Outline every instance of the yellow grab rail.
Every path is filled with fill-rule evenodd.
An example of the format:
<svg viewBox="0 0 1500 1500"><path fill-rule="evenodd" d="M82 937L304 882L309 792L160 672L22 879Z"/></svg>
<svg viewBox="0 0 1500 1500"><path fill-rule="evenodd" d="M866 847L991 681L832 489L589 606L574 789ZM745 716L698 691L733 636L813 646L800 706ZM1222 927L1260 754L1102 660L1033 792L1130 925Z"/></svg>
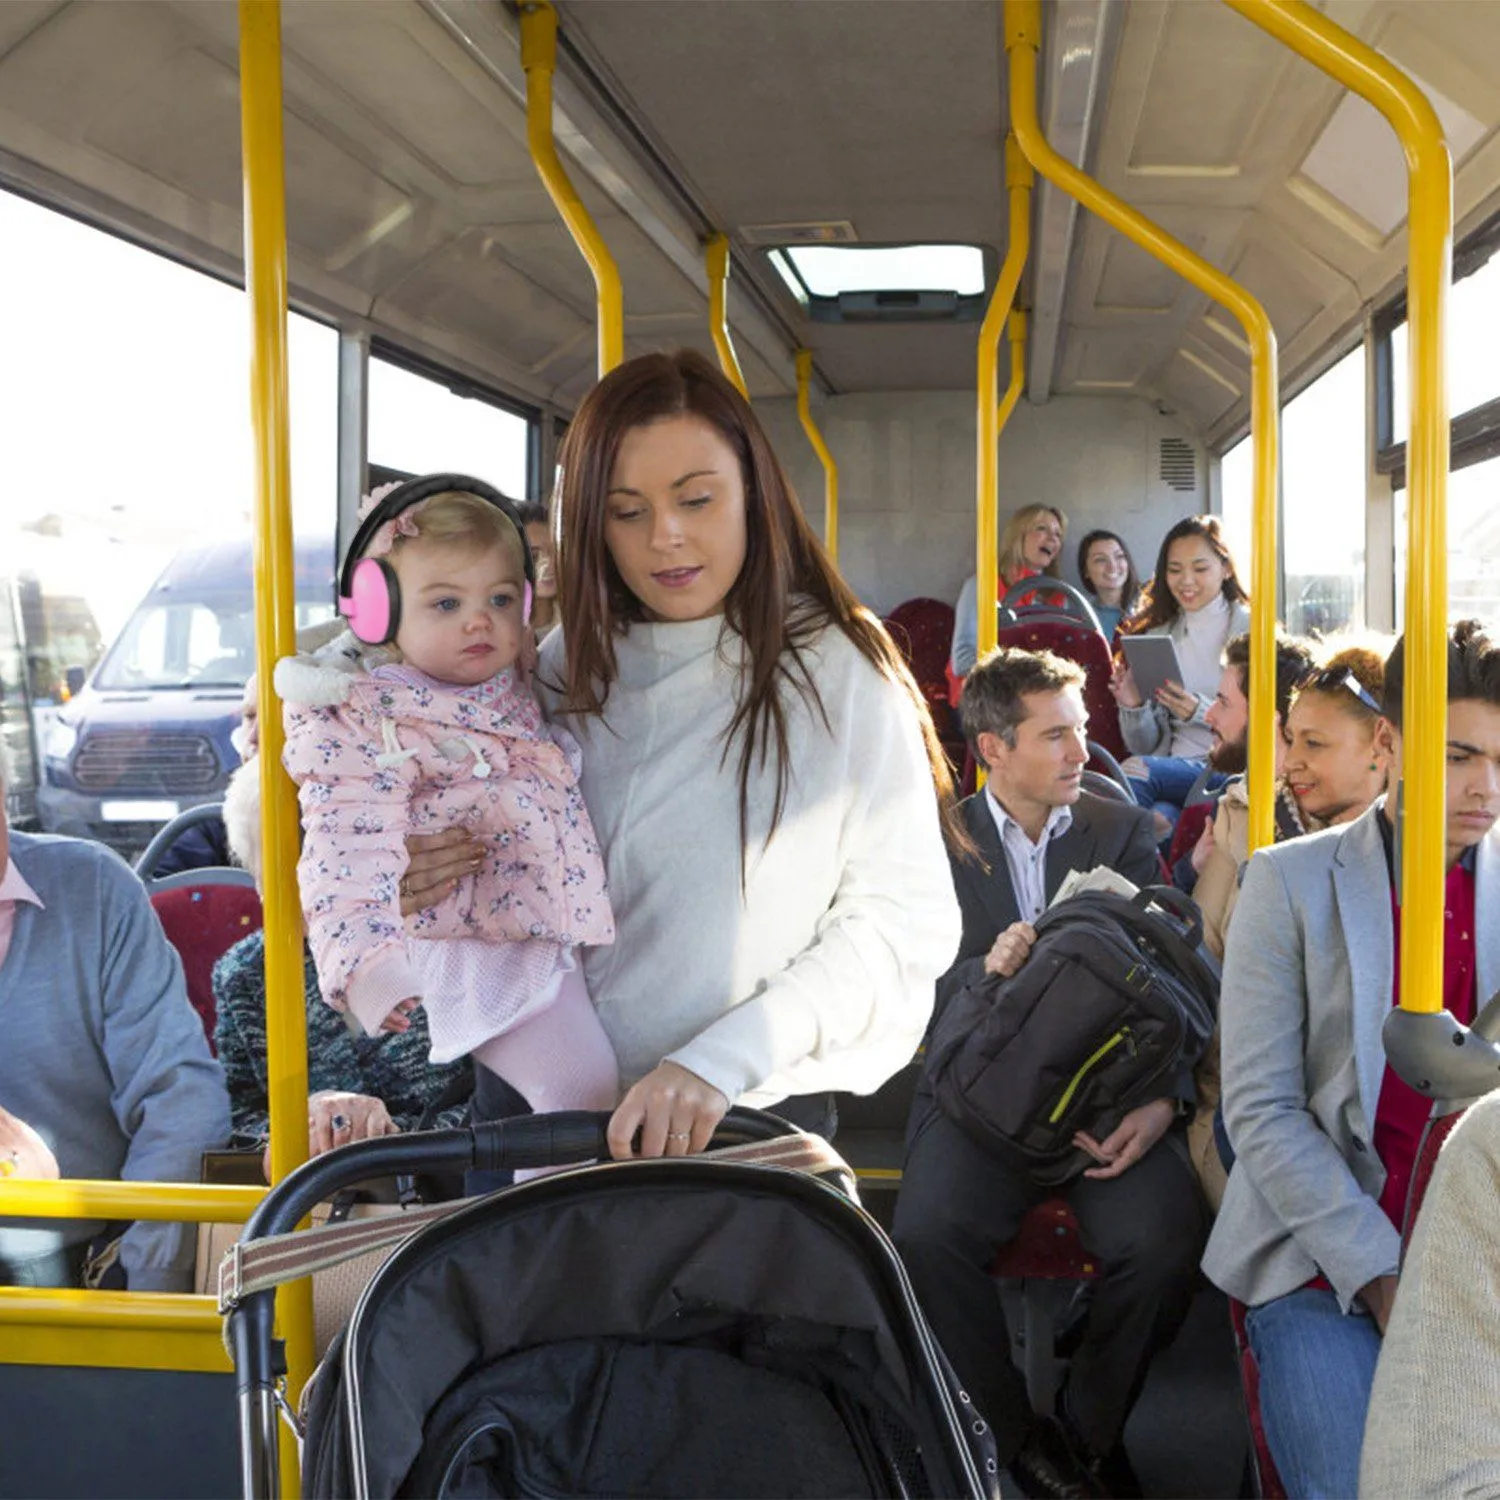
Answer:
<svg viewBox="0 0 1500 1500"><path fill-rule="evenodd" d="M624 321L621 279L615 261L561 163L556 149L553 127L553 80L556 64L558 18L550 0L522 0L520 20L522 64L527 84L528 143L533 163L554 204L594 276L597 302L598 372L601 378L623 361L624 355Z"/></svg>
<svg viewBox="0 0 1500 1500"><path fill-rule="evenodd" d="M1408 510L1403 759L1404 803L1401 884L1400 1004L1403 1009L1431 1013L1443 1010L1443 918L1445 887L1445 772L1447 661L1447 487L1450 435L1445 378L1445 312L1451 272L1452 168L1442 127L1431 104L1414 82L1377 52L1300 0L1225 0L1236 11L1363 98L1383 114L1399 136L1408 167L1409 270L1408 287L1410 423L1408 449Z"/></svg>
<svg viewBox="0 0 1500 1500"><path fill-rule="evenodd" d="M1013 308L1030 247L1030 207L1034 173L1014 134L1007 134L1004 153L1005 177L1009 200L1009 227L1006 254L982 323L978 341L976 395L977 454L976 561L977 654L980 658L995 648L997 638L998 570L998 438L1021 393L1015 377L1018 367L1024 383L1024 366L1017 367L1012 344L1012 380L1004 401L998 399L998 345Z"/></svg>
<svg viewBox="0 0 1500 1500"><path fill-rule="evenodd" d="M47 1180L11 1178L0 1187L0 1208L6 1216L45 1218L244 1223L264 1196L264 1188L186 1183L79 1179Z"/></svg>
<svg viewBox="0 0 1500 1500"><path fill-rule="evenodd" d="M710 296L710 328L722 371L748 401L749 394L729 331L727 309L727 286L730 272L729 241L724 234L715 234L707 241L705 254Z"/></svg>
<svg viewBox="0 0 1500 1500"><path fill-rule="evenodd" d="M1005 0L1005 43L1009 57L1012 126L1023 151L1036 170L1234 314L1245 330L1251 353L1251 425L1253 452L1253 511L1249 766L1250 816L1248 845L1251 852L1272 842L1274 830L1276 549L1279 400L1276 337L1264 308L1247 290L1052 150L1043 135L1037 113L1037 58L1041 37L1041 0Z"/></svg>
<svg viewBox="0 0 1500 1500"><path fill-rule="evenodd" d="M813 353L804 349L796 351L795 362L797 385L797 407L801 424L823 468L825 477L824 547L829 556L836 563L838 552L839 490L837 465L812 416L810 400Z"/></svg>
<svg viewBox="0 0 1500 1500"><path fill-rule="evenodd" d="M1025 387L1025 361L1028 336L1028 315L1024 309L1013 309L1007 322L1006 331L1010 354L1010 380L1000 400L998 411L997 428L1002 435Z"/></svg>
<svg viewBox="0 0 1500 1500"><path fill-rule="evenodd" d="M307 1159L307 1051L300 906L295 874L298 846L298 818L293 788L281 765L284 729L272 679L274 663L295 650L295 582L291 517L287 331L287 258L283 137L280 0L239 0L246 283L253 333L250 379L256 489L255 562L256 635L259 688L268 1088L273 1182ZM313 1367L311 1282L304 1279L278 1293L278 1308L287 1340L290 1396L294 1405ZM294 1449L283 1449L283 1495L294 1496L300 1491Z"/></svg>

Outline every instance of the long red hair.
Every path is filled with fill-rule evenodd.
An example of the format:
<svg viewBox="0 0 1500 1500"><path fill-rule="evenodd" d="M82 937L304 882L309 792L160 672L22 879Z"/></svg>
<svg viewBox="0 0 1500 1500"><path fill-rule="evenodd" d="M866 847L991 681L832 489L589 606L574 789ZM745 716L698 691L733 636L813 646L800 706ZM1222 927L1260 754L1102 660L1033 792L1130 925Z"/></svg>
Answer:
<svg viewBox="0 0 1500 1500"><path fill-rule="evenodd" d="M747 537L744 563L724 602L726 623L744 640L747 659L723 754L738 739L741 853L748 837L748 795L753 770L774 758L776 787L768 838L773 835L784 810L789 772L786 687L796 691L829 723L804 653L826 626L836 626L880 673L903 687L919 720L946 833L960 848L969 844L956 813L951 772L924 701L905 663L879 622L845 584L804 517L788 479L749 404L715 366L694 350L635 357L610 372L584 399L563 440L554 520L566 681L561 686L568 712L602 716L617 672L615 636L647 615L617 570L605 540L608 492L622 439L629 430L686 413L710 423L737 456L744 481Z"/></svg>

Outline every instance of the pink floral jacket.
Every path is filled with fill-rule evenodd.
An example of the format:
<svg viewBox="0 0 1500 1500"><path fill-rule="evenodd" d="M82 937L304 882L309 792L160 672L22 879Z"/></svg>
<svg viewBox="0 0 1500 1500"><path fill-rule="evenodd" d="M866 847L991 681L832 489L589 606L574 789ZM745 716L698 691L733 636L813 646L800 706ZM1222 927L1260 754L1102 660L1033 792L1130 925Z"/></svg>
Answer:
<svg viewBox="0 0 1500 1500"><path fill-rule="evenodd" d="M470 937L499 942L540 939L562 945L611 943L615 934L601 854L578 784L579 750L571 735L546 723L534 695L507 672L474 690L440 684L365 648L346 633L314 655L285 658L277 666L275 683L285 706L285 766L299 786L305 840L299 870L302 901L323 995L337 1010L350 1009L371 1033L400 1000L421 995L421 985L406 955L406 939ZM446 899L402 922L398 885L407 863L404 837L462 826L477 835L489 848L485 864Z"/></svg>

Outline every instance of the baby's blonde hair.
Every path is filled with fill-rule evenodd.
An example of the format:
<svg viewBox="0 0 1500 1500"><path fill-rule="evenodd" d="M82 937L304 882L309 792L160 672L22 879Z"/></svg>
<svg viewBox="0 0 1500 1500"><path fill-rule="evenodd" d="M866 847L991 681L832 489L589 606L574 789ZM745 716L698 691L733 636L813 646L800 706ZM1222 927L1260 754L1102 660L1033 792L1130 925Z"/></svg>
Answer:
<svg viewBox="0 0 1500 1500"><path fill-rule="evenodd" d="M416 540L424 540L440 546L463 544L482 551L496 545L505 551L509 563L514 566L518 581L524 577L524 545L520 531L496 505L467 492L455 490L440 492L413 508L412 519L416 529L415 537L398 531L392 542L393 562L405 546Z"/></svg>

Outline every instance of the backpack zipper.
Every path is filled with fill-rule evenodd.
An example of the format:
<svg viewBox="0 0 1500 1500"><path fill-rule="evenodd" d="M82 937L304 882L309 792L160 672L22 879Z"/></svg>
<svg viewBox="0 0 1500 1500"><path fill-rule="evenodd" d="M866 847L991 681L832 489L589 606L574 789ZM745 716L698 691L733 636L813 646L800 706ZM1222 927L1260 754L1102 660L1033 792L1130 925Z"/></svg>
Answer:
<svg viewBox="0 0 1500 1500"><path fill-rule="evenodd" d="M1131 1030L1126 1026L1113 1034L1086 1059L1072 1077L1048 1119L1048 1123L1054 1125L1058 1123L1085 1077L1103 1058L1119 1045L1131 1041Z"/></svg>

